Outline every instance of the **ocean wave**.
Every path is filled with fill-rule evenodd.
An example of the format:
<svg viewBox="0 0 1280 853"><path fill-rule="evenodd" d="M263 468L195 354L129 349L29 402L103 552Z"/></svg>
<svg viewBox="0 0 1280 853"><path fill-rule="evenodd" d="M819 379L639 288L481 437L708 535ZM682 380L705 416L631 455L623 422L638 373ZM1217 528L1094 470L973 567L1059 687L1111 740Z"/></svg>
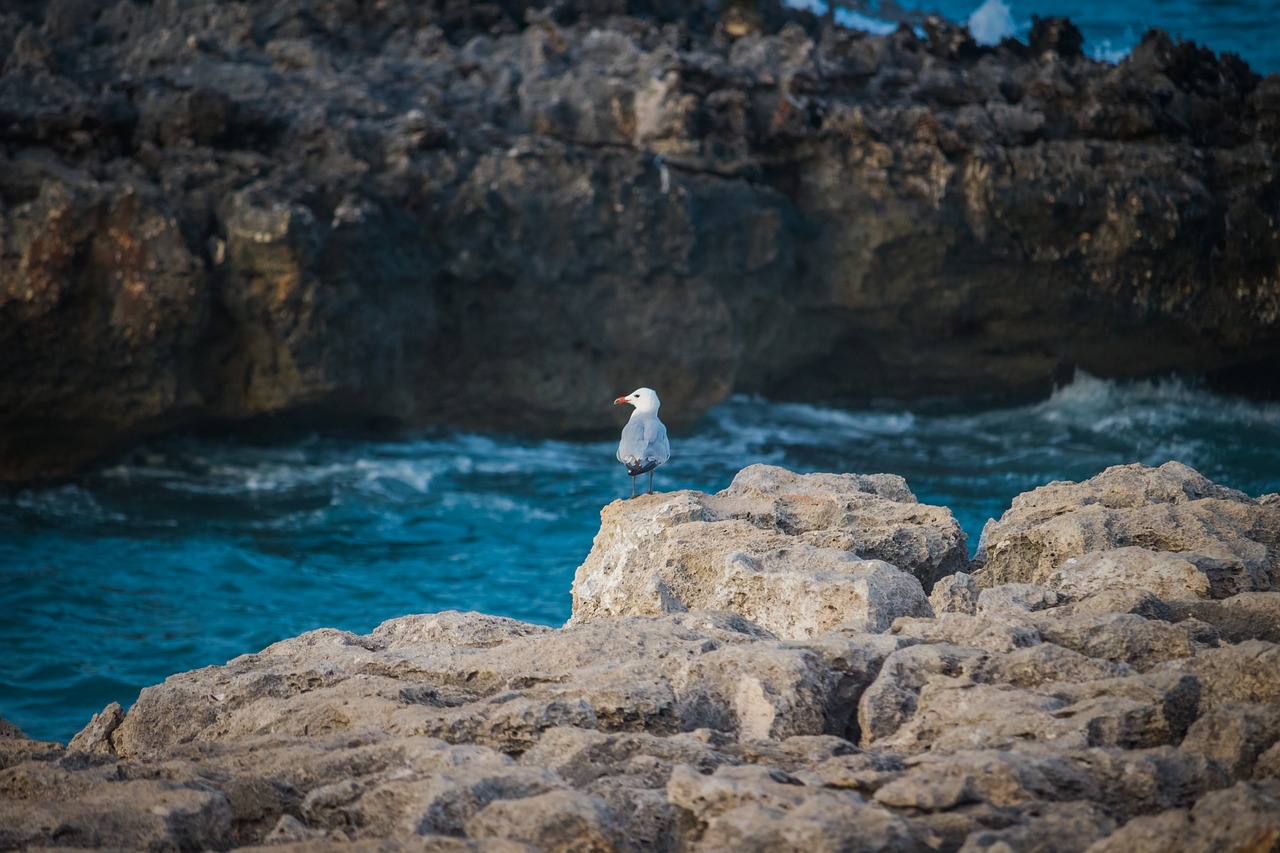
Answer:
<svg viewBox="0 0 1280 853"><path fill-rule="evenodd" d="M1000 0L985 0L985 2L971 13L967 20L967 25L974 39L979 45L990 46L998 45L1004 38L1011 38L1017 35L1018 27L1014 20L1009 4Z"/></svg>

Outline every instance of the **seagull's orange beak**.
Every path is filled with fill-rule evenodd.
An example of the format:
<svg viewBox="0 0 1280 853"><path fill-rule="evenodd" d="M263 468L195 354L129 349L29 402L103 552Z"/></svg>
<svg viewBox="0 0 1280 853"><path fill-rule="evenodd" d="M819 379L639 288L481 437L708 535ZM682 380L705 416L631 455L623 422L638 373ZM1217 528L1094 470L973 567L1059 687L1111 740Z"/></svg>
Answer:
<svg viewBox="0 0 1280 853"><path fill-rule="evenodd" d="M615 405L619 404L623 404L627 402L626 397L618 397L614 402Z"/></svg>

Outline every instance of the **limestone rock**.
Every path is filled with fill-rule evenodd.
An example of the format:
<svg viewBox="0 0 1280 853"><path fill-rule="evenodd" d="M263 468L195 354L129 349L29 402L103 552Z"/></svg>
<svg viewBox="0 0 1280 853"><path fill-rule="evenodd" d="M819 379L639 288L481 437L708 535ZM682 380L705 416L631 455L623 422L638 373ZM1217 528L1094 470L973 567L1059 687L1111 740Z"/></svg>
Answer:
<svg viewBox="0 0 1280 853"><path fill-rule="evenodd" d="M224 795L194 782L176 784L160 780L117 781L71 797L13 796L13 777L4 780L4 797L0 799L0 847L7 849L68 845L125 849L226 849L232 844L231 815Z"/></svg>
<svg viewBox="0 0 1280 853"><path fill-rule="evenodd" d="M812 652L765 639L770 635L737 616L711 613L679 614L658 619L639 617L589 623L556 632L490 617L448 613L390 621L365 637L329 630L315 631L216 667L184 674L144 691L112 739L121 756L149 756L187 741L220 741L266 732L304 734L351 731L369 725L390 732L472 740L506 750L523 750L536 742L541 732L564 724L613 730L645 729L666 732L709 725L766 738L820 732L829 724L825 714L830 693L841 688ZM457 646L442 626L480 623L479 627L459 628ZM301 710L294 697L310 694ZM486 637L483 645L472 644L478 633Z"/></svg>
<svg viewBox="0 0 1280 853"><path fill-rule="evenodd" d="M68 745L68 750L106 754L113 753L110 737L123 721L125 714L119 703L112 702L101 713L95 714L88 725L72 739Z"/></svg>
<svg viewBox="0 0 1280 853"><path fill-rule="evenodd" d="M1001 829L983 829L971 833L959 849L959 853L995 853L999 851L1017 851L1021 853L1081 853L1092 843L1107 836L1115 829L1116 821L1107 811L1092 803L1079 802L1037 804L1030 805L1028 810L1033 817Z"/></svg>
<svg viewBox="0 0 1280 853"><path fill-rule="evenodd" d="M1088 853L1213 853L1220 850L1259 851L1273 849L1280 840L1280 782L1271 781L1256 783L1241 782L1230 788L1208 794L1189 810L1178 810L1134 819L1112 834L1089 847Z"/></svg>
<svg viewBox="0 0 1280 853"><path fill-rule="evenodd" d="M1206 712L1218 706L1230 703L1247 703L1280 704L1280 645L1254 640L1248 640L1240 644L1208 650L1185 662L1169 661L1156 667L1153 671L1188 672L1197 679L1201 690L1201 709Z"/></svg>
<svg viewBox="0 0 1280 853"><path fill-rule="evenodd" d="M892 629L893 635L933 643L944 643L996 652L1011 652L1017 649L1033 646L1041 642L1039 633L1029 619L1021 618L1022 610L1003 611L999 616L945 613L936 619L913 619L903 618L896 621Z"/></svg>
<svg viewBox="0 0 1280 853"><path fill-rule="evenodd" d="M1200 649L1194 624L1186 622L1172 625L1127 613L1059 613L1051 611L1035 617L1033 621L1042 639L1091 657L1126 664L1140 670L1149 669L1164 661L1190 658Z"/></svg>
<svg viewBox="0 0 1280 853"><path fill-rule="evenodd" d="M798 475L772 466L754 465L740 471L728 489L714 495L684 492L613 503L602 510L602 524L590 554L575 574L572 625L630 612L650 615L699 609L735 610L784 638L803 638L852 620L872 632L886 630L898 615L933 615L920 584L967 563L964 535L948 510L918 504L901 479L887 475Z"/></svg>
<svg viewBox="0 0 1280 853"><path fill-rule="evenodd" d="M978 613L1029 612L1058 607L1068 600L1055 590L1033 584L1011 583L980 590L975 608Z"/></svg>
<svg viewBox="0 0 1280 853"><path fill-rule="evenodd" d="M1180 584L1193 594L1205 586L1190 576L1181 561L1196 567L1208 580L1208 595L1222 599L1243 591L1267 591L1273 587L1280 564L1280 508L1252 500L1241 493L1215 484L1181 463L1169 462L1155 469L1142 465L1115 466L1082 483L1055 482L1019 496L1000 520L989 522L984 532L985 553L980 555L981 569L974 574L979 586L988 587L1011 582L1074 584L1072 570L1082 570L1082 592L1097 588L1096 574L1112 565L1173 593ZM1143 557L1132 551L1067 564L1072 557L1132 547L1174 557Z"/></svg>
<svg viewBox="0 0 1280 853"><path fill-rule="evenodd" d="M810 788L784 773L753 767L725 767L706 777L681 766L673 774L667 790L673 804L686 811L704 828L691 839L694 850L806 851L915 851L922 848L905 821L853 792Z"/></svg>
<svg viewBox="0 0 1280 853"><path fill-rule="evenodd" d="M957 572L939 578L934 584L929 597L931 606L936 615L948 613L974 614L977 604L978 590L973 581L972 576L965 572Z"/></svg>
<svg viewBox="0 0 1280 853"><path fill-rule="evenodd" d="M1095 551L1068 558L1046 578L1045 583L1075 599L1081 599L1105 591L1144 589L1162 599L1209 598L1210 588L1209 577L1192 563L1176 554L1137 547L1123 547L1104 551Z"/></svg>
<svg viewBox="0 0 1280 853"><path fill-rule="evenodd" d="M1280 591L1242 593L1219 601L1188 601L1174 602L1168 617L1170 621L1191 618L1213 625L1228 642L1238 643L1248 639L1257 639L1272 643L1280 643Z"/></svg>
<svg viewBox="0 0 1280 853"><path fill-rule="evenodd" d="M600 798L569 791L554 791L549 793L516 799L495 800L468 819L465 827L467 835L474 838L502 838L526 843L539 850L614 851L630 847L616 831L617 822L607 804Z"/></svg>
<svg viewBox="0 0 1280 853"><path fill-rule="evenodd" d="M1185 750L1200 752L1223 763L1227 772L1232 778L1247 779L1252 775L1255 763L1260 755L1280 741L1280 706L1254 703L1225 703L1200 716L1189 728L1181 746Z"/></svg>

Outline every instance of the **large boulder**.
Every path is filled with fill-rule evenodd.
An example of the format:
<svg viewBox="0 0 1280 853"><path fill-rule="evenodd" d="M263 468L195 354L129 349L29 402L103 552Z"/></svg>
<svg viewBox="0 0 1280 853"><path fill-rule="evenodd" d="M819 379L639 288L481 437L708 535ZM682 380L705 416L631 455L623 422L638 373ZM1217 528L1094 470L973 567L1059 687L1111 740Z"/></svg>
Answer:
<svg viewBox="0 0 1280 853"><path fill-rule="evenodd" d="M981 566L974 576L979 586L993 586L1015 582L1049 584L1079 597L1115 588L1139 588L1167 598L1228 597L1240 592L1272 590L1280 572L1280 506L1213 483L1182 463L1170 462L1155 468L1139 464L1112 467L1083 483L1055 482L1016 497L1001 519L987 522L975 561Z"/></svg>
<svg viewBox="0 0 1280 853"><path fill-rule="evenodd" d="M656 614L701 609L732 609L785 638L809 637L847 621L870 631L886 631L898 616L932 616L924 591L939 577L967 567L966 538L948 509L920 504L900 477L886 475L795 474L774 466L754 465L740 471L728 488L714 495L686 491L615 502L601 510L601 527L589 555L574 575L572 625L623 614Z"/></svg>

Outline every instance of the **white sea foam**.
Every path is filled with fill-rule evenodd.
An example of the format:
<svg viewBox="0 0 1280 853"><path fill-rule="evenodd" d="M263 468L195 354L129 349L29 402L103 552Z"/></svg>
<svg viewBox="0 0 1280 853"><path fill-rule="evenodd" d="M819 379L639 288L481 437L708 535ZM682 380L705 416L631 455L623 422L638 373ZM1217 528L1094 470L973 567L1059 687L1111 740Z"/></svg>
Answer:
<svg viewBox="0 0 1280 853"><path fill-rule="evenodd" d="M900 25L896 22L879 20L848 9L837 9L834 17L837 24L847 28L863 31L876 35L890 35L896 31Z"/></svg>
<svg viewBox="0 0 1280 853"><path fill-rule="evenodd" d="M1017 26L1008 3L998 0L985 0L985 2L970 15L967 23L968 27L976 42L981 45L992 46L999 44L1005 37L1014 37L1017 32Z"/></svg>
<svg viewBox="0 0 1280 853"><path fill-rule="evenodd" d="M1138 424L1154 429L1176 428L1192 420L1199 422L1280 427L1280 403L1263 403L1215 394L1193 383L1174 378L1122 382L1100 379L1079 370L1071 383L1055 390L1049 399L1035 406L1033 411L1050 420L1057 419L1095 427L1100 431Z"/></svg>
<svg viewBox="0 0 1280 853"><path fill-rule="evenodd" d="M834 14L834 20L840 26L869 33L875 35L888 35L893 33L900 27L897 22L876 19L854 10L842 7L837 7ZM830 6L820 0L785 0L788 7L802 11L808 11L816 15L824 15L828 13Z"/></svg>
<svg viewBox="0 0 1280 853"><path fill-rule="evenodd" d="M69 484L46 489L21 490L11 499L14 506L24 511L54 518L65 518L99 522L122 519L118 514L108 512L96 498L87 490L76 484Z"/></svg>
<svg viewBox="0 0 1280 853"><path fill-rule="evenodd" d="M1130 42L1123 46L1114 45L1110 39L1103 39L1094 44L1092 54L1093 58L1097 61L1112 64L1117 64L1129 56L1132 51L1132 43Z"/></svg>

